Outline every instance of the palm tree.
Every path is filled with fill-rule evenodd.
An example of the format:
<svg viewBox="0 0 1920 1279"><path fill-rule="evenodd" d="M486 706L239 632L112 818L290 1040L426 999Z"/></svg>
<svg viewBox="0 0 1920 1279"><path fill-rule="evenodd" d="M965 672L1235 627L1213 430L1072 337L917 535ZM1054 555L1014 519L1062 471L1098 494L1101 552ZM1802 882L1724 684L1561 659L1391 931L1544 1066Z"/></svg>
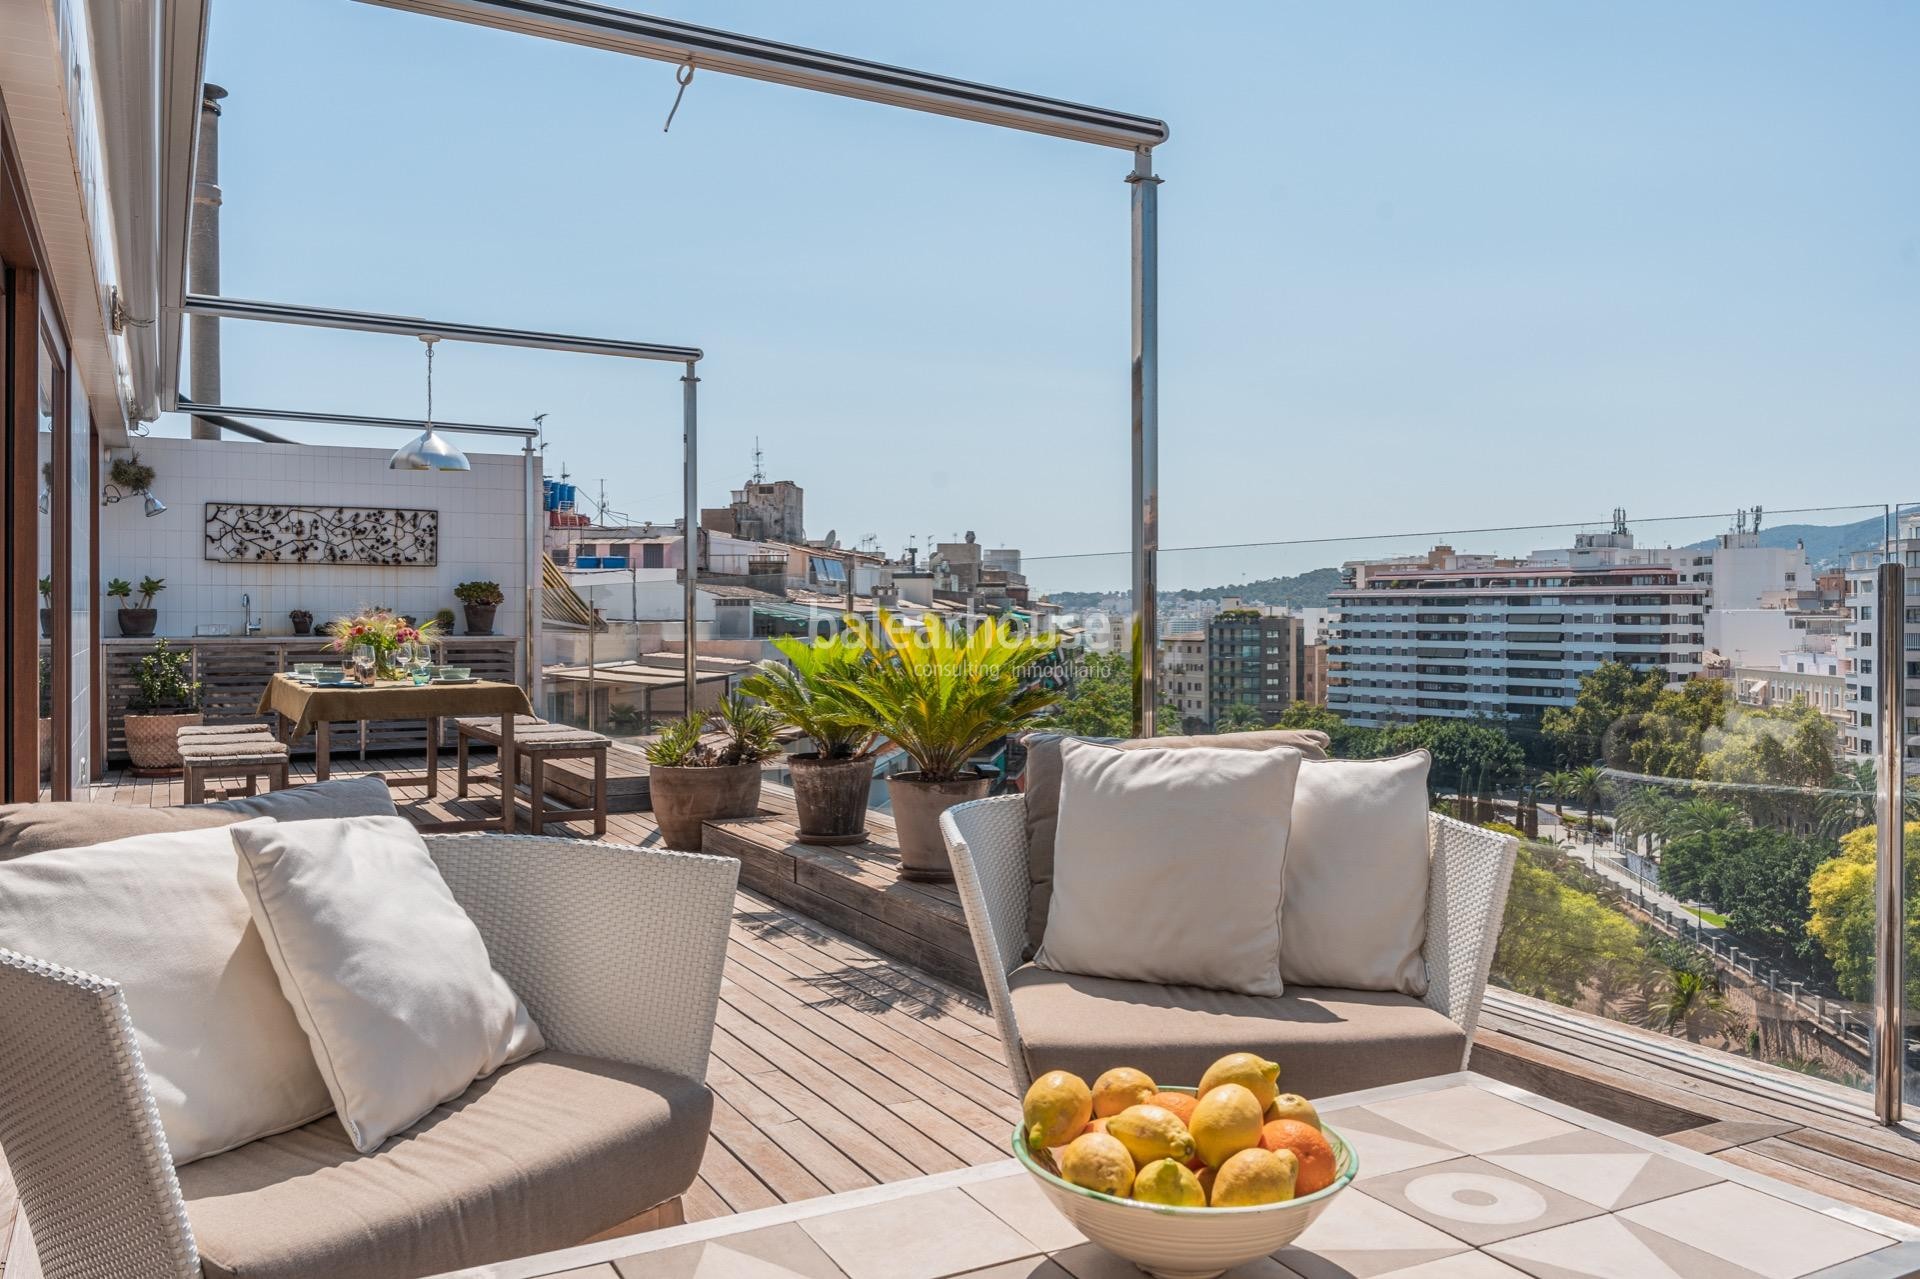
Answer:
<svg viewBox="0 0 1920 1279"><path fill-rule="evenodd" d="M1539 788L1553 798L1556 816L1564 826L1564 801L1571 792L1571 775L1565 771L1554 771L1543 774L1539 779Z"/></svg>
<svg viewBox="0 0 1920 1279"><path fill-rule="evenodd" d="M1854 829L1871 824L1875 821L1875 805L1877 790L1877 766L1873 760L1866 758L1842 770L1817 803L1816 827L1821 835L1834 839Z"/></svg>
<svg viewBox="0 0 1920 1279"><path fill-rule="evenodd" d="M1724 1030L1730 1018L1730 1012L1714 978L1692 968L1676 967L1668 970L1664 977L1664 997L1654 1003L1652 1010L1662 1029L1671 1034L1683 1034L1691 1042L1697 1042L1703 1032L1718 1032Z"/></svg>
<svg viewBox="0 0 1920 1279"><path fill-rule="evenodd" d="M1227 733L1259 730L1266 727L1266 722L1255 708L1243 703L1233 703L1228 706L1216 721L1215 728L1218 733Z"/></svg>
<svg viewBox="0 0 1920 1279"><path fill-rule="evenodd" d="M1573 771L1569 776L1571 797L1587 809L1587 823L1589 830L1594 829L1598 806L1607 794L1606 780L1601 769L1593 765L1585 765Z"/></svg>
<svg viewBox="0 0 1920 1279"><path fill-rule="evenodd" d="M1741 825L1743 821L1741 812L1731 805L1712 799L1696 798L1684 801L1674 806L1666 822L1662 835L1669 840L1685 835L1701 834L1733 829Z"/></svg>

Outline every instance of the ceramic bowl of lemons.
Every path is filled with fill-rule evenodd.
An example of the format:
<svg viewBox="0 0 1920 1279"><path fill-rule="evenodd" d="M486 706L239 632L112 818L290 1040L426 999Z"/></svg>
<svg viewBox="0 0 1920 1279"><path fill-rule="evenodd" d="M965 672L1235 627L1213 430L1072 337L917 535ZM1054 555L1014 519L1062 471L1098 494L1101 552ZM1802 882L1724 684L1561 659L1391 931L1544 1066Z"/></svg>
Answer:
<svg viewBox="0 0 1920 1279"><path fill-rule="evenodd" d="M1322 1125L1320 1130L1334 1153L1335 1177L1331 1184L1310 1194L1250 1207L1177 1207L1107 1194L1078 1185L1062 1177L1053 1151L1031 1149L1022 1124L1015 1124L1011 1137L1012 1152L1059 1212L1087 1238L1159 1279L1207 1279L1284 1247L1302 1234L1359 1172L1357 1155L1338 1133ZM1193 1094L1195 1088L1163 1086L1160 1091Z"/></svg>

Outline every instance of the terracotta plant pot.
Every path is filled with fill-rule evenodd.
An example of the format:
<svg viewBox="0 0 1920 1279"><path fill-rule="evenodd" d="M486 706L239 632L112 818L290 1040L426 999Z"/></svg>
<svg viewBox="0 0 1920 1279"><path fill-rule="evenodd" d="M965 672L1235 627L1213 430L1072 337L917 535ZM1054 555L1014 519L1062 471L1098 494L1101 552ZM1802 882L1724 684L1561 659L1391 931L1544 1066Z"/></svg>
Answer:
<svg viewBox="0 0 1920 1279"><path fill-rule="evenodd" d="M136 771L160 773L178 771L182 764L175 739L178 728L203 724L203 715L199 712L145 714L127 713L123 718L129 758Z"/></svg>
<svg viewBox="0 0 1920 1279"><path fill-rule="evenodd" d="M470 604L463 605L467 623L466 635L492 635L496 610L500 606L492 604Z"/></svg>
<svg viewBox="0 0 1920 1279"><path fill-rule="evenodd" d="M119 627L122 636L129 638L149 637L153 635L157 620L157 610L152 608L120 608L117 613Z"/></svg>
<svg viewBox="0 0 1920 1279"><path fill-rule="evenodd" d="M957 804L986 797L993 781L989 776L974 775L947 782L927 782L915 773L900 773L887 778L900 855L902 879L926 881L950 881L954 877L939 824L940 813Z"/></svg>
<svg viewBox="0 0 1920 1279"><path fill-rule="evenodd" d="M761 764L757 762L727 766L707 767L650 766L648 774L652 809L665 847L680 851L702 850L702 824L711 819L754 816L758 811L761 788Z"/></svg>
<svg viewBox="0 0 1920 1279"><path fill-rule="evenodd" d="M788 757L798 816L798 841L815 845L853 844L866 840L866 819L875 760L871 757L826 760L813 752Z"/></svg>

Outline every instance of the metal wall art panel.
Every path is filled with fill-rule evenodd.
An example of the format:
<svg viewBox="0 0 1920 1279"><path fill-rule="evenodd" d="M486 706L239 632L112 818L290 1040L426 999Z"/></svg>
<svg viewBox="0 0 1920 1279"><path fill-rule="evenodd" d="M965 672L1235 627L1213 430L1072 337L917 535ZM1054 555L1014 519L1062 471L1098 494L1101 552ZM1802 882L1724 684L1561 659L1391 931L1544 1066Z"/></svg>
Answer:
<svg viewBox="0 0 1920 1279"><path fill-rule="evenodd" d="M205 559L218 562L429 567L437 564L440 513L435 510L355 506L219 503L208 502L205 507Z"/></svg>

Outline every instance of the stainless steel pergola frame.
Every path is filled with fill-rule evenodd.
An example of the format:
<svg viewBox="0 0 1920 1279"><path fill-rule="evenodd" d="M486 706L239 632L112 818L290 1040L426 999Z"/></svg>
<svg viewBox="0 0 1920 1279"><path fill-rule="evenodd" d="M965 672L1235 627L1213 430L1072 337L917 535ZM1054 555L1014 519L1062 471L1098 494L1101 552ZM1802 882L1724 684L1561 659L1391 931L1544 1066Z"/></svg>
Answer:
<svg viewBox="0 0 1920 1279"><path fill-rule="evenodd" d="M1131 152L1131 355L1132 585L1134 608L1132 641L1134 731L1140 736L1154 735L1157 692L1158 411L1157 382L1158 332L1157 192L1160 180L1152 171L1152 149L1170 136L1163 121L756 38L577 0L360 0L365 3L547 39L1075 141L1117 148ZM689 363L687 395L689 432L693 421L693 366ZM688 469L689 511L693 512L692 469Z"/></svg>
<svg viewBox="0 0 1920 1279"><path fill-rule="evenodd" d="M431 336L454 341L677 363L683 365L683 460L687 551L683 571L683 626L684 674L688 709L694 707L697 684L695 607L697 596L698 555L696 367L705 354L700 348L478 325L395 315L193 294L185 297L180 313L411 337ZM527 688L537 698L540 676L535 664L538 612L534 601L540 575L538 526L540 503L534 486L535 428L437 421L434 425L449 432L515 437L523 442L523 608ZM174 394L172 408L199 415L412 430L425 429L424 420L318 411L198 403Z"/></svg>

